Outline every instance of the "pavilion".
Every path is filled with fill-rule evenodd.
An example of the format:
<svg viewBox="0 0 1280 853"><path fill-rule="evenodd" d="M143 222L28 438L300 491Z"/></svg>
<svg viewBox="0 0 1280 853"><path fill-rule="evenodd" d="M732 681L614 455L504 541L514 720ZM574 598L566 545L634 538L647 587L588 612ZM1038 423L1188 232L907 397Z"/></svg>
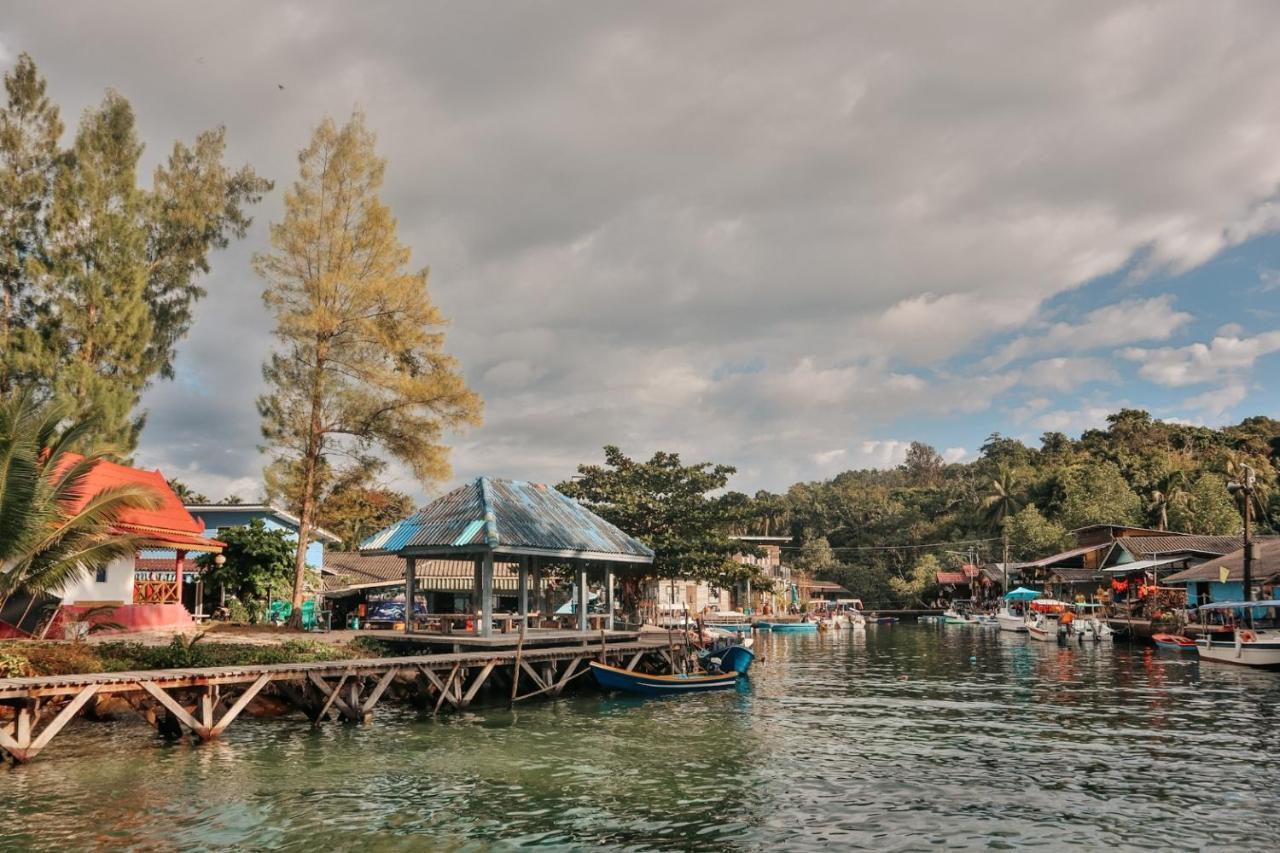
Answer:
<svg viewBox="0 0 1280 853"><path fill-rule="evenodd" d="M520 623L529 627L531 585L535 600L541 601L542 574L549 565L570 566L574 571L576 628L580 632L589 631L588 586L592 574L603 583L605 611L601 628L613 630L615 569L652 564L653 550L550 486L520 481L479 477L426 505L417 513L372 536L360 546L363 554L400 556L405 562L406 609L405 632L415 633L414 601L417 590L416 561L440 558L469 561L473 564L473 601L478 602L474 631L476 637L487 639L493 636L494 621L493 604L495 561L516 563Z"/></svg>

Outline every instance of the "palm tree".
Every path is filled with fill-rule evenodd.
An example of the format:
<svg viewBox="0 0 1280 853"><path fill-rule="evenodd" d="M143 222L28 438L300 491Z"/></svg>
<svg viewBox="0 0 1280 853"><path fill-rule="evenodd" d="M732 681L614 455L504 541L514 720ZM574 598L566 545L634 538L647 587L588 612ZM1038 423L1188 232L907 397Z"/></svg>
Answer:
<svg viewBox="0 0 1280 853"><path fill-rule="evenodd" d="M1186 503L1188 497L1186 472L1182 470L1175 470L1167 473L1161 480L1157 488L1152 491L1147 507L1148 511L1157 513L1158 529L1162 531L1168 530L1168 513L1170 508Z"/></svg>
<svg viewBox="0 0 1280 853"><path fill-rule="evenodd" d="M115 531L121 513L132 509L157 507L161 498L150 489L130 485L106 488L86 496L88 474L106 455L102 451L79 454L74 451L94 426L91 421L66 422L71 409L66 405L38 404L30 391L19 391L0 401L0 608L16 591L30 594L53 593L114 560L137 552L138 539Z"/></svg>
<svg viewBox="0 0 1280 853"><path fill-rule="evenodd" d="M1009 519L1022 508L1023 502L1019 496L1022 490L1020 481L1015 470L1005 464L1000 464L989 485L987 493L982 500L986 520L993 528L998 526L1002 531L1003 557L1002 555L1006 588L1009 556Z"/></svg>

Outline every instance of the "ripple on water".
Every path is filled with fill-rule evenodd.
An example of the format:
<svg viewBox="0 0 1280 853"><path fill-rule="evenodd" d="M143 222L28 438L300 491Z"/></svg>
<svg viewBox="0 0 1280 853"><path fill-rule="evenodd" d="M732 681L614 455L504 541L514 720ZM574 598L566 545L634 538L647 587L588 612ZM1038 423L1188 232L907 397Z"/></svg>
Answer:
<svg viewBox="0 0 1280 853"><path fill-rule="evenodd" d="M1268 849L1280 785L1279 675L1215 667L1123 645L1070 649L963 627L898 625L816 636L762 636L750 690L661 701L585 695L525 707L423 719L404 709L384 708L372 727L326 726L316 733L294 721L241 721L218 744L161 746L143 725L73 726L35 765L0 774L0 848L42 850L93 847L148 849L485 849L536 846L552 849L1041 849Z"/></svg>

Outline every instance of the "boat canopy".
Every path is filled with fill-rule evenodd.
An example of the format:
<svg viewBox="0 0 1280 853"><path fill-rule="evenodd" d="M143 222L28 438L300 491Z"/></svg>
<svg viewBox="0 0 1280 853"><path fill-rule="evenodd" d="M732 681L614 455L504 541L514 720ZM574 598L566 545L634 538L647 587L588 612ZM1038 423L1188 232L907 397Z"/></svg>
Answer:
<svg viewBox="0 0 1280 853"><path fill-rule="evenodd" d="M1019 587L1010 591L1002 597L1007 600L1026 601L1040 597L1044 593L1024 587Z"/></svg>
<svg viewBox="0 0 1280 853"><path fill-rule="evenodd" d="M1201 605L1196 609L1201 610L1219 610L1267 607L1280 607L1280 600L1261 600L1263 601L1237 602L1215 602Z"/></svg>

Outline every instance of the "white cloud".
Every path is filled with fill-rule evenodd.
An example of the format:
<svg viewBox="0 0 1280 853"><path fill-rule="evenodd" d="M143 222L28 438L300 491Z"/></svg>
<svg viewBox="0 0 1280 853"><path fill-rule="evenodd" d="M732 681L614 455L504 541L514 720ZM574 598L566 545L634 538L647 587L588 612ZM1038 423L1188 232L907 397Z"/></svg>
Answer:
<svg viewBox="0 0 1280 853"><path fill-rule="evenodd" d="M813 454L812 457L814 463L820 466L828 466L836 462L847 455L847 450L843 449L834 449Z"/></svg>
<svg viewBox="0 0 1280 853"><path fill-rule="evenodd" d="M984 362L987 367L999 367L1035 353L1062 352L1079 352L1147 340L1166 340L1185 327L1194 317L1189 313L1174 310L1174 297L1167 294L1146 299L1130 299L1092 310L1077 323L1059 322L1045 325L1037 334L1018 337Z"/></svg>
<svg viewBox="0 0 1280 853"><path fill-rule="evenodd" d="M1124 401L1106 401L1086 404L1077 409L1063 409L1046 412L1038 416L1032 421L1032 425L1042 431L1077 433L1090 429L1102 428L1106 426L1106 417L1124 407Z"/></svg>
<svg viewBox="0 0 1280 853"><path fill-rule="evenodd" d="M1245 382L1233 380L1223 385L1185 399L1181 404L1187 409L1201 412L1210 419L1221 419L1230 410L1245 400L1249 394Z"/></svg>
<svg viewBox="0 0 1280 853"><path fill-rule="evenodd" d="M861 460L866 467L886 469L895 467L904 463L911 442L895 440L869 440L863 442L861 446Z"/></svg>
<svg viewBox="0 0 1280 853"><path fill-rule="evenodd" d="M1207 344L1199 342L1187 346L1150 349L1130 348L1122 351L1121 356L1140 364L1139 375L1148 380L1164 386L1175 387L1205 383L1248 372L1260 357L1280 350L1280 329L1249 337L1217 336Z"/></svg>
<svg viewBox="0 0 1280 853"><path fill-rule="evenodd" d="M968 449L961 447L950 447L945 449L941 455L946 462L951 463L960 462L966 459L969 455Z"/></svg>
<svg viewBox="0 0 1280 853"><path fill-rule="evenodd" d="M1043 316L1045 302L1145 256L1143 271L1186 269L1275 224L1280 175L1280 57L1274 49L1280 6L1017 4L1011 7L740 3L731 17L711 5L591 5L589 13L519 5L497 16L485 4L379 5L366 11L318 0L303 7L242 2L179 6L17 4L5 9L3 49L33 52L69 122L111 84L134 101L147 150L144 173L171 143L225 123L232 155L278 181L245 241L217 255L191 336L180 345L178 383L161 382L147 392L142 454L168 466L198 464L213 489L257 473L259 368L271 336L247 258L262 247L311 126L326 112L341 116L362 105L389 161L386 194L417 264L432 265L432 293L452 322L448 345L486 400L486 426L456 439L455 471L559 479L610 441L638 455L660 447L740 466L736 488L776 487L819 473L818 455L847 446L850 465L898 453L872 437L901 434L895 420L982 412L1023 381L1060 393L1071 384L1035 364L1024 374L1005 365L1169 338L1190 321L1169 296L1127 299L1079 318ZM972 369L995 336L1016 336L999 359ZM1070 420L1070 401L1058 401L1021 416ZM1089 381L1111 381L1102 364L1087 361ZM716 378L723 364L755 364L751 371Z"/></svg>
<svg viewBox="0 0 1280 853"><path fill-rule="evenodd" d="M1055 357L1034 362L1022 370L1020 384L1036 390L1048 389L1063 392L1070 391L1093 382L1116 382L1121 377L1105 359L1091 357L1087 358Z"/></svg>

